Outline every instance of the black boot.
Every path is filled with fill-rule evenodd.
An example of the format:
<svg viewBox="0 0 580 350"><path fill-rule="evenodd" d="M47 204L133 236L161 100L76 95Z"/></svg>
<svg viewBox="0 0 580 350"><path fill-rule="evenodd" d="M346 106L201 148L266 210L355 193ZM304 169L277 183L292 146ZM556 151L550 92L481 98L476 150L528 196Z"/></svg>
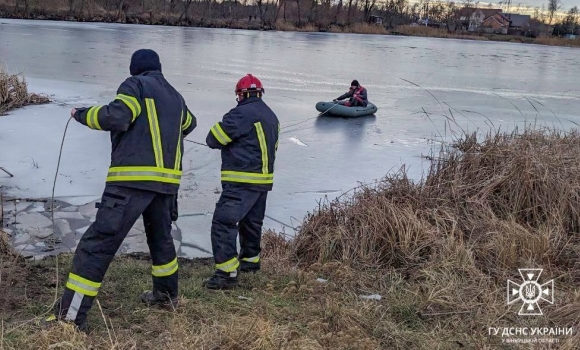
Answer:
<svg viewBox="0 0 580 350"><path fill-rule="evenodd" d="M240 271L246 273L257 273L260 269L260 262L254 263L245 261L241 260L243 261L240 261Z"/></svg>
<svg viewBox="0 0 580 350"><path fill-rule="evenodd" d="M59 311L58 309L60 301L55 308L56 313L48 316L36 322L43 329L47 330L56 325L59 321L75 325L78 330L87 334L89 333L88 325L86 321L81 324L76 324L75 322L66 320L63 316L57 316Z"/></svg>
<svg viewBox="0 0 580 350"><path fill-rule="evenodd" d="M149 306L155 305L163 307L170 307L174 308L177 307L178 301L178 297L170 298L167 294L156 291L145 291L141 296L141 301Z"/></svg>
<svg viewBox="0 0 580 350"><path fill-rule="evenodd" d="M204 286L209 289L230 289L236 287L238 284L238 271L230 273L226 273L219 270L216 270L213 276L205 281L204 282Z"/></svg>

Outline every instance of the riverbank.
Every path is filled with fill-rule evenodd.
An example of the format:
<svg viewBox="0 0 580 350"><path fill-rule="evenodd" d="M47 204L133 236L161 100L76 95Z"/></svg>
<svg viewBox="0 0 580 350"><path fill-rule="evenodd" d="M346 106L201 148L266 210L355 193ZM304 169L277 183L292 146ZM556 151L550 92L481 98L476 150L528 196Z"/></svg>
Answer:
<svg viewBox="0 0 580 350"><path fill-rule="evenodd" d="M531 38L520 36L478 33L477 34L454 32L449 32L448 30L422 26L400 25L388 31L384 26L364 23L342 24L333 24L327 21L318 23L305 22L298 24L293 21L287 21L280 19L273 21L255 19L251 20L247 19L206 18L202 17L196 18L186 18L174 13L163 13L155 14L149 12L134 14L101 11L95 14L89 15L85 14L81 15L63 11L36 10L32 9L28 13L16 12L0 7L0 18L84 22L118 23L212 28L220 28L254 30L268 30L306 32L319 32L365 34L397 35L472 40L506 42L545 45L552 46L580 47L580 39L568 39L556 37L547 37Z"/></svg>
<svg viewBox="0 0 580 350"><path fill-rule="evenodd" d="M556 37L546 37L530 38L522 36L491 34L465 34L450 32L446 30L420 26L399 26L395 30L390 32L390 34L397 33L402 35L426 37L445 38L455 39L476 40L518 43L533 44L555 46L576 47L580 47L580 39L568 39Z"/></svg>
<svg viewBox="0 0 580 350"><path fill-rule="evenodd" d="M29 105L50 103L50 99L46 95L42 94L30 93L28 90L27 83L22 75L14 74L10 74L1 69L0 70L0 117L9 111Z"/></svg>
<svg viewBox="0 0 580 350"><path fill-rule="evenodd" d="M124 255L114 259L89 319L92 334L87 337L64 324L43 331L35 322L48 313L56 292L60 293L70 265L70 253L32 263L2 248L1 294L2 344L5 349L47 348L146 349L165 347L180 349L339 349L528 348L530 342L541 348L574 349L580 340L580 325L577 317L580 307L576 287L580 281L579 255L580 205L576 192L580 184L580 133L528 128L517 133L461 134L434 159L426 180L417 184L409 180L404 170L389 175L374 185L365 185L317 208L307 215L295 238L290 241L270 231L263 238L263 271L257 275L242 275L241 286L233 291L214 292L203 289L201 280L212 273L211 259L180 260L180 305L175 312L143 307L137 297L150 283L148 255ZM543 290L528 284L538 298L532 309L542 315L520 316L522 301L507 304L509 280L520 285L524 279L536 280ZM543 269L539 271L518 272L523 268Z"/></svg>

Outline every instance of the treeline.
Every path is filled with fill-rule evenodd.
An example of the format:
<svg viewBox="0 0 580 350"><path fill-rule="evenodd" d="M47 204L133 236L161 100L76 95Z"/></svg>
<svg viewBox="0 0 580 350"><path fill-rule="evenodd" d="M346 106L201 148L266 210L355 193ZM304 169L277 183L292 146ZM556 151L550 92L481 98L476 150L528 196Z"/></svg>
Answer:
<svg viewBox="0 0 580 350"><path fill-rule="evenodd" d="M428 25L445 28L451 31L460 20L459 9L467 7L479 7L473 0L464 0L460 2L423 0L413 3L408 0L224 0L38 0L0 0L0 17L90 21L174 25L190 26L283 29L287 30L305 28L324 30L331 26L342 28L364 25L377 24L384 30L419 22L423 19L429 18ZM561 0L548 0L549 4L535 9L518 7L509 9L509 12L533 12L534 21L541 23L563 22L556 17L561 7ZM570 9L565 28L565 32L577 31L578 23L578 8ZM380 17L382 22L376 23L374 16Z"/></svg>

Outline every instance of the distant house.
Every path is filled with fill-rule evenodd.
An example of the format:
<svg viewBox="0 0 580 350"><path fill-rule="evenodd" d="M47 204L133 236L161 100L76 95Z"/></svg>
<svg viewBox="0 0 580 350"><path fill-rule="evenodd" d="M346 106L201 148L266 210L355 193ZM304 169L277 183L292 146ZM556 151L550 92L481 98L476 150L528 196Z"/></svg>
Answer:
<svg viewBox="0 0 580 350"><path fill-rule="evenodd" d="M455 15L456 25L458 30L472 32L480 32L500 34L523 35L528 35L530 31L530 26L531 16L509 13L503 13L501 9L475 8L463 8L456 11Z"/></svg>
<svg viewBox="0 0 580 350"><path fill-rule="evenodd" d="M463 8L456 11L455 15L456 21L458 24L457 28L463 31L475 32L483 30L483 24L486 19L491 16L497 13L501 13L503 11L500 9L474 8Z"/></svg>
<svg viewBox="0 0 580 350"><path fill-rule="evenodd" d="M492 15L486 18L482 23L483 31L487 33L494 34L507 34L510 25L510 21L503 13L497 12Z"/></svg>
<svg viewBox="0 0 580 350"><path fill-rule="evenodd" d="M510 22L508 30L508 34L513 35L523 35L529 30L531 17L530 15L525 15L506 13L502 13Z"/></svg>
<svg viewBox="0 0 580 350"><path fill-rule="evenodd" d="M382 25L383 23L383 17L377 16L375 15L371 15L369 18L369 24L375 24Z"/></svg>

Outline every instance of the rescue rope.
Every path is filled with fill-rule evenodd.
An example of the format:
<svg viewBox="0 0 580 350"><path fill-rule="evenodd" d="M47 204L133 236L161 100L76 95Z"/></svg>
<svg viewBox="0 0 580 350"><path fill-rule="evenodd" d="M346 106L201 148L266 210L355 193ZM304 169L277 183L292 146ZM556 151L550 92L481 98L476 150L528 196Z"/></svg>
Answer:
<svg viewBox="0 0 580 350"><path fill-rule="evenodd" d="M298 125L319 117L326 113L336 106L340 104L340 102L336 102L336 103L331 106L331 107L317 115L318 116L308 118L299 122L282 127L281 130L282 130ZM202 146L209 147L206 144L190 140L184 139L185 141L197 144ZM279 134L284 134L291 131L287 131L286 132L282 132Z"/></svg>
<svg viewBox="0 0 580 350"><path fill-rule="evenodd" d="M183 140L189 142L193 143L207 147L210 147L206 145L206 144L190 140L185 139Z"/></svg>
<svg viewBox="0 0 580 350"><path fill-rule="evenodd" d="M314 117L309 118L304 120L300 122L295 123L281 128L282 129L290 128L290 127L298 125L319 117L326 113L336 106L340 104L339 101L332 106L323 112ZM284 134L288 132L293 131L291 130L289 131L282 132L279 134Z"/></svg>
<svg viewBox="0 0 580 350"><path fill-rule="evenodd" d="M69 124L73 117L71 116L67 122L64 131L61 143L54 180L52 189L51 200L51 212L52 230L52 234L47 237L55 236L55 230L56 228L54 220L54 195L56 183L58 175L64 142L66 134ZM56 282L55 285L55 298L53 304L49 310L45 314L49 313L52 309L58 302L59 280L59 258L57 254L55 257ZM56 243L56 239L53 239L53 248ZM49 248L51 245L49 242Z"/></svg>
<svg viewBox="0 0 580 350"><path fill-rule="evenodd" d="M57 165L52 189L51 200L51 219L53 226L53 232L51 236L55 234L54 213L54 195L57 178L61 160L63 147L66 134L70 122L73 118L71 117L67 122L64 131L61 143Z"/></svg>

